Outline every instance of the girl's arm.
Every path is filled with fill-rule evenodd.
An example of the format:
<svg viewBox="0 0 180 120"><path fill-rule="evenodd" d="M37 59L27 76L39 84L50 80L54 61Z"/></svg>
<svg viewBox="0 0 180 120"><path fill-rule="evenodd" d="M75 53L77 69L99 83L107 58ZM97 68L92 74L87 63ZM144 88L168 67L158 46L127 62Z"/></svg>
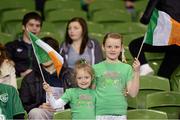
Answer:
<svg viewBox="0 0 180 120"><path fill-rule="evenodd" d="M52 94L49 95L49 100L50 104L54 110L55 109L60 108L64 106L65 104L66 106L66 102L65 102L60 98L56 100Z"/></svg>
<svg viewBox="0 0 180 120"><path fill-rule="evenodd" d="M50 86L49 87L49 83L48 85L45 81L43 84L43 88L47 93L49 97L49 100L50 104L54 110L55 109L60 108L64 106L65 104L66 106L66 102L65 102L60 98L56 100L52 94L52 90Z"/></svg>
<svg viewBox="0 0 180 120"><path fill-rule="evenodd" d="M127 90L128 94L132 97L134 97L138 94L139 88L139 83L140 69L140 63L138 59L136 58L135 57L135 62L134 60L132 67L133 65L134 73L133 80L130 80L127 85Z"/></svg>

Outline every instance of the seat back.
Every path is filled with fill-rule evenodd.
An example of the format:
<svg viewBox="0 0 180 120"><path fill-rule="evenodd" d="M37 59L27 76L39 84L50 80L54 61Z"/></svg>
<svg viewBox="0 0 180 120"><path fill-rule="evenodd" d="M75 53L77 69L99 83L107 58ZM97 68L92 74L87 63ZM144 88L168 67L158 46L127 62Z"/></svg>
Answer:
<svg viewBox="0 0 180 120"><path fill-rule="evenodd" d="M13 36L11 34L5 33L0 32L0 43L1 43L5 45L7 43L11 41L13 41Z"/></svg>
<svg viewBox="0 0 180 120"><path fill-rule="evenodd" d="M151 75L147 76L141 76L140 79L140 89L138 95L134 98L129 97L129 96L127 97L128 105L129 108L146 108L146 99L147 95L153 93L161 91L170 91L170 89L169 80L165 78L156 76L152 76Z"/></svg>
<svg viewBox="0 0 180 120"><path fill-rule="evenodd" d="M151 109L153 109L165 112L167 113L169 119L178 119L180 111L180 93L176 92L156 92L158 93L154 93L147 95L147 97L146 108Z"/></svg>
<svg viewBox="0 0 180 120"><path fill-rule="evenodd" d="M171 90L175 91L179 91L180 93L180 64L176 69L171 76L170 81Z"/></svg>
<svg viewBox="0 0 180 120"><path fill-rule="evenodd" d="M128 120L131 119L137 119L137 120L141 119L146 120L155 119L159 119L168 120L167 115L165 112L155 110L143 109L136 109L132 110L128 110L127 115Z"/></svg>
<svg viewBox="0 0 180 120"><path fill-rule="evenodd" d="M71 114L71 110L69 109L64 109L66 110L56 112L54 113L53 118L55 120L61 119L62 120L71 120L72 118Z"/></svg>

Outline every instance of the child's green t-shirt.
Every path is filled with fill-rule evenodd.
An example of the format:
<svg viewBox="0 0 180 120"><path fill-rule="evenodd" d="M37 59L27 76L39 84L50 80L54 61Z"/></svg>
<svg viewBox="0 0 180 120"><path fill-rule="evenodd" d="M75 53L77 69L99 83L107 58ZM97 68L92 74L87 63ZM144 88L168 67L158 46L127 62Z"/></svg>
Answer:
<svg viewBox="0 0 180 120"><path fill-rule="evenodd" d="M93 66L93 67L95 71L95 79L94 83L96 86L96 115L126 115L127 111L127 105L126 98L124 95L126 86L128 81L131 80L132 80L132 76L133 72L132 73L132 68L130 65L123 63L108 63L105 61L104 61L100 63Z"/></svg>
<svg viewBox="0 0 180 120"><path fill-rule="evenodd" d="M87 89L73 88L69 88L71 89L67 89L63 96L61 98L64 102L68 103L69 102L70 104L72 116L73 119L79 120L86 119L95 120L95 91L91 89Z"/></svg>

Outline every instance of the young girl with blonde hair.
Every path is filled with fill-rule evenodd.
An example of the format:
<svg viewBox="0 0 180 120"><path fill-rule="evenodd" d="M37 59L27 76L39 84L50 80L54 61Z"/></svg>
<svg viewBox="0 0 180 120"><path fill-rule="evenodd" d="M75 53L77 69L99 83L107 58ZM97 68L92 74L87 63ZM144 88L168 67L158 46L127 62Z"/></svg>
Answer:
<svg viewBox="0 0 180 120"><path fill-rule="evenodd" d="M55 109L63 107L65 104L69 103L71 108L72 118L73 120L85 119L95 120L95 95L94 90L91 89L91 83L94 77L94 73L92 67L84 60L80 60L76 62L74 70L74 78L77 85L77 87L75 88L70 88L66 90L62 97L56 100L52 95L51 88L47 83L44 83L43 87L44 89L47 93L50 99L50 105Z"/></svg>

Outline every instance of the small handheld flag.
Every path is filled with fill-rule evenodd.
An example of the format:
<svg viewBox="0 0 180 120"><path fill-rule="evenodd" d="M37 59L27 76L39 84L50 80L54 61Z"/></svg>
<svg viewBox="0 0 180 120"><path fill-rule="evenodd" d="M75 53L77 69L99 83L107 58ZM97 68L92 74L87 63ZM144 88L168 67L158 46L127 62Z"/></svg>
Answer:
<svg viewBox="0 0 180 120"><path fill-rule="evenodd" d="M29 36L32 42L33 47L35 54L36 57L38 61L38 63L44 63L50 61L51 59L57 72L57 75L59 75L63 64L64 62L63 57L56 51L50 46L46 43L41 40L36 36L33 33L29 32Z"/></svg>

